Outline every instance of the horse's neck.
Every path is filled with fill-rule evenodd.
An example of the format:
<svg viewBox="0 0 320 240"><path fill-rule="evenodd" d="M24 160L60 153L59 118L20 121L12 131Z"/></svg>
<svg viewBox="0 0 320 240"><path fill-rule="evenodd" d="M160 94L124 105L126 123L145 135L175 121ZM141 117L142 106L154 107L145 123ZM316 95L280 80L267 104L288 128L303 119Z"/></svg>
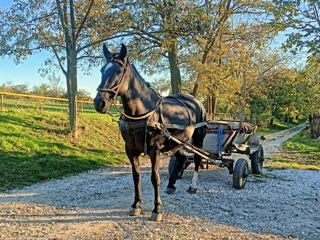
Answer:
<svg viewBox="0 0 320 240"><path fill-rule="evenodd" d="M125 113L129 115L130 116L139 116L144 114L152 110L154 107L159 98L155 92L151 89L140 79L134 75L133 75L129 82L129 84L127 92L121 97L122 99L124 109Z"/></svg>

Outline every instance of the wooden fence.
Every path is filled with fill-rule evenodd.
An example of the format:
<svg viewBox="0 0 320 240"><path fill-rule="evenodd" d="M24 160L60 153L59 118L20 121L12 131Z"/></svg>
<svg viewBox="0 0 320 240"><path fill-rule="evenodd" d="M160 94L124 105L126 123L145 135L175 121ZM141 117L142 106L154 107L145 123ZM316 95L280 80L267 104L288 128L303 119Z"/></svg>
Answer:
<svg viewBox="0 0 320 240"><path fill-rule="evenodd" d="M25 94L21 94L5 92L0 92L1 98L1 111L5 110L4 109L4 102L5 96L11 96L21 98L27 98L43 100L51 101L64 102L68 102L69 100L64 98L60 98L48 97L32 95ZM78 100L77 103L80 104L81 108L81 112L83 112L83 105L87 104L88 105L92 105L94 101L90 101Z"/></svg>

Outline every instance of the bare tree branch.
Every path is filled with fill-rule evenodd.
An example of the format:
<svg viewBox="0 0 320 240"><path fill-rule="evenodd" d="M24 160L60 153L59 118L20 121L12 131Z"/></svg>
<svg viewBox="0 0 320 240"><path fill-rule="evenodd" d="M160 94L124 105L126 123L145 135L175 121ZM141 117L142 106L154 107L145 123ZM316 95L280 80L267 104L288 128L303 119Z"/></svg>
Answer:
<svg viewBox="0 0 320 240"><path fill-rule="evenodd" d="M81 31L85 23L86 22L89 15L93 6L95 0L91 0L91 2L90 3L87 11L78 28L76 31L76 33L75 38L78 39Z"/></svg>
<svg viewBox="0 0 320 240"><path fill-rule="evenodd" d="M51 46L51 47L54 53L60 67L62 71L65 76L66 77L67 77L67 73L62 64L62 62L59 56L57 51L56 50L54 45Z"/></svg>

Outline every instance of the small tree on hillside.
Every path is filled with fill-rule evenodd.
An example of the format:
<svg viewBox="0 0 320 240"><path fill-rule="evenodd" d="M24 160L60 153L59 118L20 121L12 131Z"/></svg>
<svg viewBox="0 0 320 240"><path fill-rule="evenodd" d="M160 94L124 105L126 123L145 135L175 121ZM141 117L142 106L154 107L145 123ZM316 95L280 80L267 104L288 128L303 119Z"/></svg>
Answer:
<svg viewBox="0 0 320 240"><path fill-rule="evenodd" d="M48 79L50 83L50 95L53 97L60 97L64 94L64 90L62 86L62 82L61 78L56 76L53 74L48 77Z"/></svg>

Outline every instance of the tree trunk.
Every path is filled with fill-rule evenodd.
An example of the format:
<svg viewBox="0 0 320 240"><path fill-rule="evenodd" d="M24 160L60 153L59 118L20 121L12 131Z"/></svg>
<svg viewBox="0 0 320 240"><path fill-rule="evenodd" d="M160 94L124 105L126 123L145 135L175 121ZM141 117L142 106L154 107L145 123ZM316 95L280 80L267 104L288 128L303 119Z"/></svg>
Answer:
<svg viewBox="0 0 320 240"><path fill-rule="evenodd" d="M198 74L198 75L195 82L193 89L192 94L194 97L197 97L197 95L199 91L200 85L199 83L200 79L199 81L200 77L200 74Z"/></svg>
<svg viewBox="0 0 320 240"><path fill-rule="evenodd" d="M66 46L67 67L67 71L64 71L66 78L69 103L69 115L70 129L72 134L75 139L78 135L77 126L77 52L76 48L77 44L76 35L75 16L74 9L74 0L69 0L69 8L67 0L62 1L60 0L56 0L56 4L60 21L64 34ZM64 70L61 61L59 66Z"/></svg>
<svg viewBox="0 0 320 240"><path fill-rule="evenodd" d="M208 119L211 119L212 115L212 103L211 96L209 95L207 95L207 111Z"/></svg>
<svg viewBox="0 0 320 240"><path fill-rule="evenodd" d="M211 109L212 115L212 120L215 120L216 108L217 99L215 94L213 93L211 97L212 104L211 105L212 111Z"/></svg>
<svg viewBox="0 0 320 240"><path fill-rule="evenodd" d="M70 127L71 133L74 138L78 138L77 117L77 67L76 54L74 49L69 49L67 52L68 57L67 58L67 82L68 88L69 108L69 117Z"/></svg>
<svg viewBox="0 0 320 240"><path fill-rule="evenodd" d="M320 134L320 115L314 115L311 117L310 126L310 130L311 138L315 139L319 138Z"/></svg>
<svg viewBox="0 0 320 240"><path fill-rule="evenodd" d="M211 95L207 95L207 110L208 118L212 120L215 120L216 108L216 96L214 93Z"/></svg>
<svg viewBox="0 0 320 240"><path fill-rule="evenodd" d="M179 93L181 93L181 78L179 65L178 60L178 56L177 39L175 39L173 40L168 53L169 57L170 70L171 80L171 84L172 94Z"/></svg>
<svg viewBox="0 0 320 240"><path fill-rule="evenodd" d="M246 119L245 111L246 103L246 87L247 83L246 76L243 76L243 81L241 89L240 106L240 119L241 121L245 121Z"/></svg>

